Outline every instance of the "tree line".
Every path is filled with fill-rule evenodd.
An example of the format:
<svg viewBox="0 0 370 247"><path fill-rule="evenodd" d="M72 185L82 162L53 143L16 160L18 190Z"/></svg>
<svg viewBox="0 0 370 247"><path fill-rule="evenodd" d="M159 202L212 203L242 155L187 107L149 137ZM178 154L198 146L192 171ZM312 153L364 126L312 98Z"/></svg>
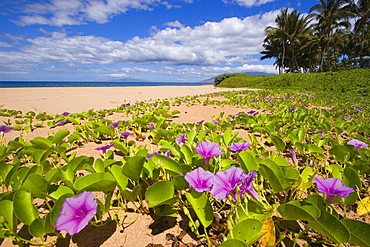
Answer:
<svg viewBox="0 0 370 247"><path fill-rule="evenodd" d="M317 4L312 6L308 15L305 15L296 10L292 10L287 8L282 10L275 19L276 27L269 26L265 30L265 36L261 60L271 58L275 59L274 65L279 69L279 73L316 72L335 71L341 68L350 68L357 64L362 68L364 65L364 57L370 56L370 0L322 0Z"/></svg>

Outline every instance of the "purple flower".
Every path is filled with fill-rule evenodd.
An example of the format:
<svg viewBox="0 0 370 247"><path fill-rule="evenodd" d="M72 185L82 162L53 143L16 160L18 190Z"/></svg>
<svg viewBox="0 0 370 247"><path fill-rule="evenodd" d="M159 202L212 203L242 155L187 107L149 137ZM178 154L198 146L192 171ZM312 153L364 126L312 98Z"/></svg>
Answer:
<svg viewBox="0 0 370 247"><path fill-rule="evenodd" d="M343 184L341 180L334 178L322 179L324 178L315 177L314 181L316 182L319 191L323 193L327 194L326 200L331 203L334 197L334 196L345 197L349 196L349 194L355 192L355 190L354 189Z"/></svg>
<svg viewBox="0 0 370 247"><path fill-rule="evenodd" d="M322 132L327 131L325 129L323 130L321 130L313 132L315 134L320 133L324 133Z"/></svg>
<svg viewBox="0 0 370 247"><path fill-rule="evenodd" d="M150 158L154 156L160 154L158 152L154 152L152 153L148 153L146 157L147 162L149 159Z"/></svg>
<svg viewBox="0 0 370 247"><path fill-rule="evenodd" d="M296 153L294 149L290 149L292 150L289 150L291 156L294 163L297 163L298 161L296 155Z"/></svg>
<svg viewBox="0 0 370 247"><path fill-rule="evenodd" d="M288 110L293 111L298 107L293 107L295 106L292 107Z"/></svg>
<svg viewBox="0 0 370 247"><path fill-rule="evenodd" d="M175 141L177 145L180 145L180 143L187 143L186 136L187 138L186 133L184 133L182 134L177 138L176 139Z"/></svg>
<svg viewBox="0 0 370 247"><path fill-rule="evenodd" d="M67 120L65 119L61 121L56 123L57 126L61 126L66 124L67 122Z"/></svg>
<svg viewBox="0 0 370 247"><path fill-rule="evenodd" d="M124 140L127 140L129 138L127 137L131 135L135 133L131 132L119 132L123 137Z"/></svg>
<svg viewBox="0 0 370 247"><path fill-rule="evenodd" d="M352 139L351 141L347 142L347 144L352 145L355 147L355 151L357 152L360 147L366 148L367 146L368 148L368 144L365 143L356 139Z"/></svg>
<svg viewBox="0 0 370 247"><path fill-rule="evenodd" d="M225 199L230 193L235 199L236 197L236 187L242 183L246 178L246 174L244 173L242 168L233 166L230 167L230 168L224 171L218 171L214 177L213 180L213 184L211 192L215 198L215 199L220 200Z"/></svg>
<svg viewBox="0 0 370 247"><path fill-rule="evenodd" d="M113 147L115 145L113 144L109 144L111 145L107 145L95 148L95 150L102 150L103 154L105 154L109 148Z"/></svg>
<svg viewBox="0 0 370 247"><path fill-rule="evenodd" d="M120 121L116 121L118 122L113 122L108 125L109 126L113 126L111 127L117 128L120 123Z"/></svg>
<svg viewBox="0 0 370 247"><path fill-rule="evenodd" d="M195 169L192 171L186 173L185 178L185 179L194 190L198 192L210 191L212 187L214 174L210 172L203 169L204 168L198 167L200 168Z"/></svg>
<svg viewBox="0 0 370 247"><path fill-rule="evenodd" d="M233 151L237 152L241 152L243 150L247 149L252 145L247 142L243 142L241 143L235 143L229 146L228 148Z"/></svg>
<svg viewBox="0 0 370 247"><path fill-rule="evenodd" d="M215 124L219 124L219 121L217 120L213 120L214 125Z"/></svg>
<svg viewBox="0 0 370 247"><path fill-rule="evenodd" d="M15 129L14 128L10 126L4 125L0 125L0 134L2 134L2 135L11 131Z"/></svg>
<svg viewBox="0 0 370 247"><path fill-rule="evenodd" d="M252 110L248 112L247 113L247 114L256 116L257 114L258 116L259 112Z"/></svg>
<svg viewBox="0 0 370 247"><path fill-rule="evenodd" d="M93 218L97 211L97 207L98 205L94 197L93 193L86 191L74 197L67 198L63 204L62 203L62 208L57 219L55 224L56 230L60 231L65 230L71 236L79 232L88 225L88 222Z"/></svg>
<svg viewBox="0 0 370 247"><path fill-rule="evenodd" d="M64 112L61 114L59 115L66 116L67 116L71 113L64 111L66 112Z"/></svg>
<svg viewBox="0 0 370 247"><path fill-rule="evenodd" d="M153 129L154 131L155 127L154 124L150 124L152 125L147 126L147 129Z"/></svg>
<svg viewBox="0 0 370 247"><path fill-rule="evenodd" d="M240 193L242 197L245 192L246 192L250 195L255 199L258 200L259 198L259 197L252 184L252 182L255 177L257 173L258 172L254 170L254 171L249 172L246 176L242 185L240 188Z"/></svg>
<svg viewBox="0 0 370 247"><path fill-rule="evenodd" d="M168 150L164 153L164 156L171 158L174 158L171 156L171 152L172 151Z"/></svg>
<svg viewBox="0 0 370 247"><path fill-rule="evenodd" d="M202 120L198 122L196 123L198 124L204 124L202 123L206 120Z"/></svg>
<svg viewBox="0 0 370 247"><path fill-rule="evenodd" d="M203 156L205 160L205 164L208 165L211 157L212 157L224 154L223 153L220 149L219 144L214 142L209 142L201 141L196 148L196 150L199 154Z"/></svg>

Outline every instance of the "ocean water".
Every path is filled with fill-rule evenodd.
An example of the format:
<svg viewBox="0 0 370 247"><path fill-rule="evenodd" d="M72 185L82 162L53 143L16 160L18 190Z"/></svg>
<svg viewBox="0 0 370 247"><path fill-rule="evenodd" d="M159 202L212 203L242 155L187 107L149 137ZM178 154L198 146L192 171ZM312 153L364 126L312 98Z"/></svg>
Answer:
<svg viewBox="0 0 370 247"><path fill-rule="evenodd" d="M23 87L21 88L28 87L118 87L139 86L193 86L208 85L212 85L215 83L199 82L69 82L47 81L0 81L0 88L16 88Z"/></svg>

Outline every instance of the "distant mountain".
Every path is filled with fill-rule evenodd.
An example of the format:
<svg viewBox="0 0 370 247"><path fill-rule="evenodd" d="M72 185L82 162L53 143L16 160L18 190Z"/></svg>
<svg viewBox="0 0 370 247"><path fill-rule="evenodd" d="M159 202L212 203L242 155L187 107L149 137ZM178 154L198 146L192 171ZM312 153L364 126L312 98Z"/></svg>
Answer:
<svg viewBox="0 0 370 247"><path fill-rule="evenodd" d="M272 73L258 72L244 72L246 73L241 73L239 74L244 74L252 76L265 76L276 75ZM224 75L222 74L219 75L205 80L203 80L198 83L214 83L214 79L219 76Z"/></svg>

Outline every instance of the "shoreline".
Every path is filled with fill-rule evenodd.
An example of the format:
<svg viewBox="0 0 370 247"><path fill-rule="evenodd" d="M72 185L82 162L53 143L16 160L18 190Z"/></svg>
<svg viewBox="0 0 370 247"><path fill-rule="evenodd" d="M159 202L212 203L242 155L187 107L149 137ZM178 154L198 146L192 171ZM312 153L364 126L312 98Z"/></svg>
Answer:
<svg viewBox="0 0 370 247"><path fill-rule="evenodd" d="M220 88L213 85L190 85L188 86L138 86L116 87L46 87L40 88L36 87L12 88L0 88L0 107L4 109L15 110L41 112L46 112L49 114L60 114L65 111L75 113L87 111L90 109L98 110L105 109L114 109L125 103L134 103L138 101L156 100L212 93L225 91L242 90L246 90L246 88Z"/></svg>

